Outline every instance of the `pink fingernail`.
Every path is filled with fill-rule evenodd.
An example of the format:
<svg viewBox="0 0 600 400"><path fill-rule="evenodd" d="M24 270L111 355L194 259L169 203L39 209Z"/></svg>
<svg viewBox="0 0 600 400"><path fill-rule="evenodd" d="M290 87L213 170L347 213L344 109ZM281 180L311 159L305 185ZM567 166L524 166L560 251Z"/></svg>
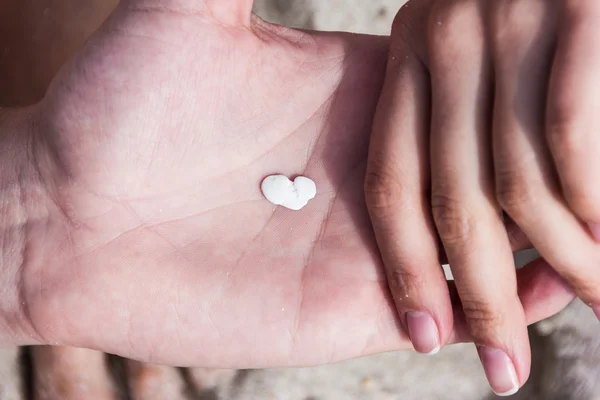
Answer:
<svg viewBox="0 0 600 400"><path fill-rule="evenodd" d="M600 224L593 223L589 223L588 225L592 234L597 241L600 241Z"/></svg>
<svg viewBox="0 0 600 400"><path fill-rule="evenodd" d="M428 313L422 312L406 312L406 318L409 336L416 351L426 354L431 355L438 353L440 349L439 331L433 318Z"/></svg>
<svg viewBox="0 0 600 400"><path fill-rule="evenodd" d="M487 347L478 347L478 351L489 383L495 394L499 396L511 396L518 392L520 388L514 364L504 351Z"/></svg>

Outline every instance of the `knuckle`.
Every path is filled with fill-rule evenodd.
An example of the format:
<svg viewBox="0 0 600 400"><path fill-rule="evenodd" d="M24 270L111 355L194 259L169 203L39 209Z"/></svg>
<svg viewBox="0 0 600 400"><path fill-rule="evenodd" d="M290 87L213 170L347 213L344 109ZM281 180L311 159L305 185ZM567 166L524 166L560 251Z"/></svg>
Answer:
<svg viewBox="0 0 600 400"><path fill-rule="evenodd" d="M540 18L539 14L544 12L545 5L538 2L533 2L529 0L509 0L507 1L500 1L492 3L493 11L491 14L491 29L492 33L491 38L494 42L513 46L520 43L518 39L535 34L539 28Z"/></svg>
<svg viewBox="0 0 600 400"><path fill-rule="evenodd" d="M600 3L592 1L569 0L565 0L563 12L565 19L567 19L570 24L575 24L582 21L589 20L591 16L592 18L600 16Z"/></svg>
<svg viewBox="0 0 600 400"><path fill-rule="evenodd" d="M423 19L429 12L431 2L436 0L407 0L400 8L393 19L391 31L393 35L411 34L416 33L415 28L421 25Z"/></svg>
<svg viewBox="0 0 600 400"><path fill-rule="evenodd" d="M424 36L422 30L423 23L421 21L428 10L424 6L423 1L417 2L409 0L400 9L396 15L392 23L390 49L390 61L394 61L396 55L396 60L402 60L401 55L405 53L416 54L422 59L426 57L421 50L425 47L423 42Z"/></svg>
<svg viewBox="0 0 600 400"><path fill-rule="evenodd" d="M497 310L489 303L484 301L472 299L466 301L461 299L463 311L471 333L477 339L489 337L495 334L496 328L502 324L504 319L502 313Z"/></svg>
<svg viewBox="0 0 600 400"><path fill-rule="evenodd" d="M463 244L469 241L475 229L475 219L459 201L453 196L441 193L434 193L432 196L432 210L433 218L439 235L445 245Z"/></svg>
<svg viewBox="0 0 600 400"><path fill-rule="evenodd" d="M390 166L384 166L381 158L373 157L377 161L369 160L370 165L365 176L364 187L365 196L368 209L372 212L384 211L398 207L402 200L404 191L400 179Z"/></svg>
<svg viewBox="0 0 600 400"><path fill-rule="evenodd" d="M438 1L433 7L428 19L429 43L432 58L437 59L441 62L452 62L472 56L474 52L479 52L482 47L473 44L483 41L481 18L480 13L477 7L477 2L468 0L458 0L454 1ZM470 30L474 32L467 32Z"/></svg>
<svg viewBox="0 0 600 400"><path fill-rule="evenodd" d="M422 286L422 280L419 274L413 272L409 269L403 268L394 268L389 270L387 274L388 278L388 283L393 294L397 293L401 293L406 294L415 292L418 288Z"/></svg>
<svg viewBox="0 0 600 400"><path fill-rule="evenodd" d="M547 134L549 143L559 160L575 156L585 150L588 144L586 139L588 132L580 127L576 120L578 120L577 113L573 108L574 104L568 104L564 101L557 101L553 106L547 122Z"/></svg>
<svg viewBox="0 0 600 400"><path fill-rule="evenodd" d="M523 172L524 169L511 167L510 169L498 171L496 175L496 195L501 208L509 214L513 219L517 221L529 211L539 197L538 191L535 185L529 182Z"/></svg>
<svg viewBox="0 0 600 400"><path fill-rule="evenodd" d="M404 5L398 12L394 18L392 23L392 27L391 31L393 36L402 36L410 31L411 27L411 17L408 5Z"/></svg>
<svg viewBox="0 0 600 400"><path fill-rule="evenodd" d="M492 10L489 14L488 33L496 70L498 74L503 72L513 74L524 69L530 69L539 64L539 60L551 56L553 49L553 27L555 18L549 14L556 14L552 9L557 7L550 7L543 1L519 0L507 0L490 2Z"/></svg>
<svg viewBox="0 0 600 400"><path fill-rule="evenodd" d="M582 218L595 220L600 217L600 188L594 185L587 184L599 175L595 168L589 168L589 163L593 162L591 157L595 139L593 134L579 122L573 111L563 109L555 113L548 123L547 135L549 144L560 173L562 187L564 195L573 211ZM569 109L572 106L564 106ZM587 176L587 180L581 178Z"/></svg>

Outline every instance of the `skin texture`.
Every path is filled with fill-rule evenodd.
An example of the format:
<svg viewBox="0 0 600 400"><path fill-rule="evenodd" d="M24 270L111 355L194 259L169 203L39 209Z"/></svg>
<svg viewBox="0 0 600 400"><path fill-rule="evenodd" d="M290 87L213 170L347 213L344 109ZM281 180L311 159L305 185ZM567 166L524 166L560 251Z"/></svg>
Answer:
<svg viewBox="0 0 600 400"><path fill-rule="evenodd" d="M34 2L15 2L7 4L0 11L0 24L6 34L1 36L2 48L8 49L0 66L0 105L27 105L35 103L42 99L52 78L61 66L83 46L84 42L106 18L116 5L114 1L99 0L82 2L67 0L42 0ZM180 371L171 367L153 365L130 360L125 361L126 370L123 374L127 382L127 387L119 388L111 377L108 368L107 356L97 351L58 346L35 346L30 348L33 377L31 392L35 400L72 400L86 398L102 400L120 399L125 391L134 399L184 399L188 389L198 393L213 388L219 383L234 376L235 370L214 370L203 368L193 368L188 371L190 388L184 382Z"/></svg>
<svg viewBox="0 0 600 400"><path fill-rule="evenodd" d="M509 1L448 1L427 0L409 2L397 15L393 31L386 80L375 121L365 187L369 208L399 314L418 350L428 353L435 340L444 345L456 321L448 289L437 263L440 239L452 268L467 323L493 388L499 393L506 392L508 369L516 369L518 387L528 378L530 359L526 315L518 294L518 281L511 255L511 236L506 224L516 227L568 283L585 303L600 311L600 277L597 266L600 259L600 235L594 235L599 218L597 154L600 150L600 140L593 129L599 102L595 89L600 58L594 46L600 9L597 3L572 1L554 2L535 0Z"/></svg>
<svg viewBox="0 0 600 400"><path fill-rule="evenodd" d="M23 299L21 330L5 333L2 340L14 343L57 343L94 348L143 360L170 364L233 367L293 366L325 363L382 351L412 348L398 322L369 223L362 186L370 128L385 69L387 39L343 34L309 34L268 25L250 17L250 5L242 2L125 2L77 56L61 72L42 103L24 111L3 111L4 151L7 161L21 160L23 175L18 181L26 198L36 198L19 209L6 211L5 238L22 258L6 267L23 290L10 299ZM529 323L560 310L572 297L559 278L542 262L522 274L522 300ZM273 207L261 197L259 181L272 172L309 175L322 189L301 215ZM30 218L22 237L11 233L22 212ZM459 321L453 340L470 340ZM7 170L3 180L14 179L14 171ZM218 185L225 178L232 186Z"/></svg>

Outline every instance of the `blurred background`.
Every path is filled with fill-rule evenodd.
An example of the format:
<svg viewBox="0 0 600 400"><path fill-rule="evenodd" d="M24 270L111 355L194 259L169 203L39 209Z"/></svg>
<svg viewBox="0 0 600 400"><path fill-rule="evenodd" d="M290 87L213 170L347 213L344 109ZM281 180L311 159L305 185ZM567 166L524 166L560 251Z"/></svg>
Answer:
<svg viewBox="0 0 600 400"><path fill-rule="evenodd" d="M0 350L0 400L77 400L81 399L198 400L393 400L486 400L496 398L489 389L473 345L458 345L447 348L435 356L423 356L407 352L385 354L316 368L237 371L169 368L139 363L87 350L56 347L19 348ZM0 10L0 106L33 104L42 97L49 82L65 60L82 46L87 36L96 29L119 0L4 0ZM533 371L530 381L514 399L551 400L600 400L600 326L589 309L576 301L560 315L538 324L530 329L533 351ZM267 20L289 26L321 30L338 30L388 35L392 20L405 0L255 0L255 12ZM521 264L536 255L527 252L518 257ZM23 9L36 10L26 16Z"/></svg>

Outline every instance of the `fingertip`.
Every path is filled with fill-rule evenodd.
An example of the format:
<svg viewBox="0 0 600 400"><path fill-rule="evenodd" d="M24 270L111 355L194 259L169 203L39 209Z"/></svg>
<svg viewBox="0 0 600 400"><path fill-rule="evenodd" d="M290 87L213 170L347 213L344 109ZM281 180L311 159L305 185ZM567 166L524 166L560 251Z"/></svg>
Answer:
<svg viewBox="0 0 600 400"><path fill-rule="evenodd" d="M574 291L564 279L543 259L537 259L528 264L523 268L517 271L518 279L518 292L526 317L528 324L532 324L549 317L559 312L567 306L575 297Z"/></svg>
<svg viewBox="0 0 600 400"><path fill-rule="evenodd" d="M406 322L410 339L416 351L423 354L432 355L437 354L441 348L441 343L438 325L433 317L428 312L412 311L406 312Z"/></svg>
<svg viewBox="0 0 600 400"><path fill-rule="evenodd" d="M502 350L490 347L480 346L478 351L484 370L490 386L496 395L504 397L513 395L517 393L521 387L515 366L513 362L506 352Z"/></svg>

